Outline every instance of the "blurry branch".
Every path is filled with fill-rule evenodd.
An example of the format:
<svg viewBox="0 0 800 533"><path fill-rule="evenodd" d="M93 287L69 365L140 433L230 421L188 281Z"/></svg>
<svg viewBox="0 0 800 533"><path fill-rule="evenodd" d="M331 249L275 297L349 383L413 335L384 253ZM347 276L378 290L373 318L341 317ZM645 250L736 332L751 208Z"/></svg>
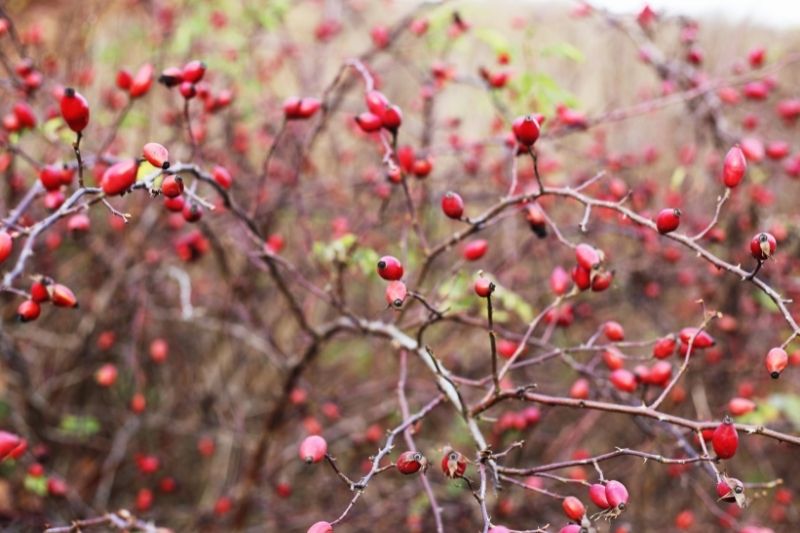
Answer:
<svg viewBox="0 0 800 533"><path fill-rule="evenodd" d="M85 529L98 528L103 527L107 532L108 528L125 532L162 533L172 533L170 529L156 526L151 522L146 522L139 519L132 515L128 510L123 509L118 511L94 518L73 521L71 525L47 528L44 533L79 533Z"/></svg>

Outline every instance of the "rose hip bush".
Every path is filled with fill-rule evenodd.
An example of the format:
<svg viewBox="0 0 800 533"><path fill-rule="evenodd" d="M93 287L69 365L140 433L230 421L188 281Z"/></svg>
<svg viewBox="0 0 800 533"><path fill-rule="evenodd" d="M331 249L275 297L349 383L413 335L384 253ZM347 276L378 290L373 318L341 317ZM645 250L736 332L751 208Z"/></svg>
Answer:
<svg viewBox="0 0 800 533"><path fill-rule="evenodd" d="M2 224L0 250L5 317L0 334L0 515L10 530L273 531L552 531L564 533L661 531L795 532L800 519L794 500L800 432L796 195L799 174L797 54L773 33L732 29L650 9L619 16L579 2L569 12L523 4L344 2L135 2L50 4L0 12Z"/></svg>

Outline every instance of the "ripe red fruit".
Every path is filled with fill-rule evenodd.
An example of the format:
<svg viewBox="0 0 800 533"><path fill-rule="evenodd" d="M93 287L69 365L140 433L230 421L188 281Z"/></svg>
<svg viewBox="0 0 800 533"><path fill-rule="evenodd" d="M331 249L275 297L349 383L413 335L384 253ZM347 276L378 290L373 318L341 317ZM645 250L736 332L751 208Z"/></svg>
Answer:
<svg viewBox="0 0 800 533"><path fill-rule="evenodd" d="M572 279L580 291L586 290L591 287L592 282L590 269L587 269L577 264L572 271Z"/></svg>
<svg viewBox="0 0 800 533"><path fill-rule="evenodd" d="M196 87L192 82L185 81L179 84L179 91L182 97L187 100L193 99L197 95L197 91Z"/></svg>
<svg viewBox="0 0 800 533"><path fill-rule="evenodd" d="M622 510L628 502L629 496L627 489L624 484L616 480L612 480L607 482L605 489L606 498L610 506Z"/></svg>
<svg viewBox="0 0 800 533"><path fill-rule="evenodd" d="M385 295L386 300L389 305L399 308L402 306L407 296L407 288L404 282L396 280L387 284Z"/></svg>
<svg viewBox="0 0 800 533"><path fill-rule="evenodd" d="M129 91L133 79L132 75L129 70L124 68L119 70L118 70L115 81L118 88L125 91Z"/></svg>
<svg viewBox="0 0 800 533"><path fill-rule="evenodd" d="M390 105L383 110L379 116L380 116L383 127L391 131L396 131L402 123L402 111L397 105Z"/></svg>
<svg viewBox="0 0 800 533"><path fill-rule="evenodd" d="M329 522L323 521L319 521L308 528L307 533L333 533L333 528Z"/></svg>
<svg viewBox="0 0 800 533"><path fill-rule="evenodd" d="M34 281L31 286L30 292L31 300L37 303L41 303L49 300L50 296L48 291L47 286L43 281Z"/></svg>
<svg viewBox="0 0 800 533"><path fill-rule="evenodd" d="M7 231L0 231L0 262L5 261L11 254L13 250L13 240Z"/></svg>
<svg viewBox="0 0 800 533"><path fill-rule="evenodd" d="M590 245L585 243L580 243L575 249L576 258L578 265L585 269L590 271L601 263L601 254L597 249Z"/></svg>
<svg viewBox="0 0 800 533"><path fill-rule="evenodd" d="M204 62L198 60L194 60L187 63L182 70L182 78L186 81L193 83L199 82L203 77L206 70L206 66Z"/></svg>
<svg viewBox="0 0 800 533"><path fill-rule="evenodd" d="M621 324L615 321L607 321L603 326L603 332L607 339L613 342L619 342L624 340L624 330Z"/></svg>
<svg viewBox="0 0 800 533"><path fill-rule="evenodd" d="M477 239L467 243L463 250L463 255L466 260L471 261L475 261L484 256L488 249L488 242L483 239Z"/></svg>
<svg viewBox="0 0 800 533"><path fill-rule="evenodd" d="M170 165L169 160L169 152L164 146L158 143L151 143L144 144L143 151L143 156L149 163L158 168L165 169L169 168Z"/></svg>
<svg viewBox="0 0 800 533"><path fill-rule="evenodd" d="M133 396L131 400L131 410L138 414L142 413L146 407L146 400L145 396L141 393L137 392Z"/></svg>
<svg viewBox="0 0 800 533"><path fill-rule="evenodd" d="M765 360L765 364L768 371L773 379L777 379L788 364L788 355L786 351L778 346L769 350Z"/></svg>
<svg viewBox="0 0 800 533"><path fill-rule="evenodd" d="M320 462L323 459L327 452L327 443L325 439L318 435L311 435L303 440L299 449L299 457L308 464Z"/></svg>
<svg viewBox="0 0 800 533"><path fill-rule="evenodd" d="M560 533L581 533L583 529L582 526L575 524L571 524L562 528L559 532Z"/></svg>
<svg viewBox="0 0 800 533"><path fill-rule="evenodd" d="M756 406L755 402L747 398L739 397L735 397L730 400L728 404L728 409L732 416L741 416L755 410Z"/></svg>
<svg viewBox="0 0 800 533"><path fill-rule="evenodd" d="M606 494L606 487L601 484L597 483L593 484L589 487L589 496L592 502L598 507L602 509L607 509L611 507L607 499Z"/></svg>
<svg viewBox="0 0 800 533"><path fill-rule="evenodd" d="M365 102L368 110L375 115L380 115L386 107L390 105L388 98L382 93L376 90L370 90L365 95Z"/></svg>
<svg viewBox="0 0 800 533"><path fill-rule="evenodd" d="M570 276L564 268L560 266L556 266L552 272L549 280L551 289L555 295L563 295L569 290L570 284Z"/></svg>
<svg viewBox="0 0 800 533"><path fill-rule="evenodd" d="M723 181L726 186L730 188L736 187L741 181L746 171L747 163L742 149L738 145L731 148L726 155L723 164Z"/></svg>
<svg viewBox="0 0 800 533"><path fill-rule="evenodd" d="M666 386L672 375L672 365L665 361L659 361L650 368L647 377L647 382L653 385L662 387Z"/></svg>
<svg viewBox="0 0 800 533"><path fill-rule="evenodd" d="M377 272L382 278L389 281L393 281L401 279L404 273L403 267L400 261L396 258L392 256L382 256L377 264Z"/></svg>
<svg viewBox="0 0 800 533"><path fill-rule="evenodd" d="M60 100L60 108L62 116L70 129L77 133L81 133L89 123L90 115L90 111L86 99L72 88L65 88Z"/></svg>
<svg viewBox="0 0 800 533"><path fill-rule="evenodd" d="M613 280L613 272L609 271L601 271L594 275L592 279L592 291L597 292L601 292L609 288Z"/></svg>
<svg viewBox="0 0 800 533"><path fill-rule="evenodd" d="M715 339L703 329L698 332L698 328L692 327L687 327L680 330L679 337L682 344L688 345L690 341L694 338L692 346L696 349L705 349L714 346L716 343Z"/></svg>
<svg viewBox="0 0 800 533"><path fill-rule="evenodd" d="M19 448L21 446L26 446L26 441L17 435L6 431L0 430L0 461L2 461L9 457L17 458L15 453Z"/></svg>
<svg viewBox="0 0 800 533"><path fill-rule="evenodd" d="M730 459L735 455L738 447L738 433L730 418L726 416L722 423L714 431L712 438L712 445L715 452L720 459Z"/></svg>
<svg viewBox="0 0 800 533"><path fill-rule="evenodd" d="M677 229L680 223L681 212L679 209L671 208L667 208L660 211L657 217L656 223L658 231L663 234L669 233Z"/></svg>
<svg viewBox="0 0 800 533"><path fill-rule="evenodd" d="M458 478L463 477L467 466L466 458L460 453L448 447L447 447L441 462L441 469L446 476L450 478Z"/></svg>
<svg viewBox="0 0 800 533"><path fill-rule="evenodd" d="M416 177L421 179L427 177L430 173L432 171L433 165L431 158L427 157L422 157L415 159L411 167L411 171Z"/></svg>
<svg viewBox="0 0 800 533"><path fill-rule="evenodd" d="M78 307L78 302L72 290L61 284L52 284L47 287L50 299L54 305L58 307L73 308Z"/></svg>
<svg viewBox="0 0 800 533"><path fill-rule="evenodd" d="M603 351L603 360L606 365L609 369L613 371L622 368L624 365L624 356L616 347L611 347Z"/></svg>
<svg viewBox="0 0 800 533"><path fill-rule="evenodd" d="M578 378L573 384L570 389L570 397L574 399L587 399L589 396L589 383L587 379L583 378Z"/></svg>
<svg viewBox="0 0 800 533"><path fill-rule="evenodd" d="M233 179L230 173L227 168L220 165L216 165L212 171L212 176L217 184L218 184L224 189L229 189L232 184Z"/></svg>
<svg viewBox="0 0 800 533"><path fill-rule="evenodd" d="M151 343L149 347L149 352L151 360L156 363L163 363L167 358L169 351L169 346L166 340L162 339L154 339Z"/></svg>
<svg viewBox="0 0 800 533"><path fill-rule="evenodd" d="M447 217L454 219L459 219L463 216L464 204L463 199L456 192L449 191L442 197L441 206L443 211Z"/></svg>
<svg viewBox="0 0 800 533"><path fill-rule="evenodd" d="M176 86L183 81L183 75L182 70L176 67L169 67L162 71L162 72L158 79L159 82L169 88Z"/></svg>
<svg viewBox="0 0 800 533"><path fill-rule="evenodd" d="M89 217L84 213L79 213L69 218L68 223L68 229L71 233L76 234L89 231L90 226L91 222Z"/></svg>
<svg viewBox="0 0 800 533"><path fill-rule="evenodd" d="M131 83L129 94L131 98L137 98L145 95L149 90L152 84L154 70L151 64L147 63L138 70Z"/></svg>
<svg viewBox="0 0 800 533"><path fill-rule="evenodd" d="M14 115L17 119L20 127L25 128L35 128L37 122L36 117L32 108L27 102L22 101L15 103L12 109Z"/></svg>
<svg viewBox="0 0 800 533"><path fill-rule="evenodd" d="M670 357L674 353L677 342L675 336L671 334L667 336L659 339L655 344L653 350L653 356L660 359L664 359Z"/></svg>
<svg viewBox="0 0 800 533"><path fill-rule="evenodd" d="M355 117L355 120L358 125L363 131L368 133L378 131L383 125L381 117L370 112L363 112Z"/></svg>
<svg viewBox="0 0 800 533"><path fill-rule="evenodd" d="M523 145L529 147L533 145L539 137L540 133L540 124L534 116L530 115L527 115L516 118L512 124L512 130L517 141L518 142Z"/></svg>
<svg viewBox="0 0 800 533"><path fill-rule="evenodd" d="M116 382L118 375L118 371L115 365L110 363L108 363L101 366L95 373L95 380L101 387L111 387Z"/></svg>
<svg viewBox="0 0 800 533"><path fill-rule="evenodd" d="M562 507L566 516L572 520L578 522L580 522L586 512L585 506L583 504L579 499L573 496L567 496L562 502Z"/></svg>
<svg viewBox="0 0 800 533"><path fill-rule="evenodd" d="M62 479L54 477L49 477L47 481L47 491L50 496L57 497L61 497L66 495L68 488L66 483Z"/></svg>
<svg viewBox="0 0 800 533"><path fill-rule="evenodd" d="M25 300L17 307L17 316L19 321L24 322L32 321L39 317L41 310L40 305L36 302L32 300Z"/></svg>
<svg viewBox="0 0 800 533"><path fill-rule="evenodd" d="M525 210L525 218L534 234L541 239L545 238L547 235L547 222L543 211L538 204L531 204Z"/></svg>
<svg viewBox="0 0 800 533"><path fill-rule="evenodd" d="M474 286L474 290L477 295L481 297L487 297L494 291L495 285L489 280L485 278L481 277L475 281Z"/></svg>
<svg viewBox="0 0 800 533"><path fill-rule="evenodd" d="M119 195L125 192L135 183L138 169L138 163L134 160L124 160L113 165L106 170L101 177L100 184L105 194L109 196Z"/></svg>
<svg viewBox="0 0 800 533"><path fill-rule="evenodd" d="M173 198L165 198L164 205L169 211L176 212L182 212L185 204L185 200L182 196L178 196Z"/></svg>
<svg viewBox="0 0 800 533"><path fill-rule="evenodd" d="M750 243L750 250L753 257L760 261L764 261L771 257L775 251L777 245L775 237L771 233L762 232L753 237Z"/></svg>
<svg viewBox="0 0 800 533"><path fill-rule="evenodd" d="M396 462L396 467L399 472L406 475L412 474L422 470L423 474L427 470L428 464L427 460L421 452L406 451L399 456Z"/></svg>
<svg viewBox="0 0 800 533"><path fill-rule="evenodd" d="M176 175L168 175L163 178L161 185L161 193L167 198L175 198L181 195L184 189L184 184L182 178Z"/></svg>
<svg viewBox="0 0 800 533"><path fill-rule="evenodd" d="M618 389L624 392L632 393L636 390L637 386L636 378L634 374L626 369L623 368L612 371L610 378L613 385Z"/></svg>
<svg viewBox="0 0 800 533"><path fill-rule="evenodd" d="M201 219L203 214L202 208L195 202L185 203L183 207L182 214L183 218L188 222L195 222Z"/></svg>

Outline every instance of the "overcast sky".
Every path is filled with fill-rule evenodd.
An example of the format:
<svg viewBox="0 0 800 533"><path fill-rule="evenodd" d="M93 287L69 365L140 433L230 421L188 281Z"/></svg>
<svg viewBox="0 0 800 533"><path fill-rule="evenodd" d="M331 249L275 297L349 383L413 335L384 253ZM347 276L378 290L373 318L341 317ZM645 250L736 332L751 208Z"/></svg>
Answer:
<svg viewBox="0 0 800 533"><path fill-rule="evenodd" d="M734 22L741 22L747 20L767 25L786 27L800 27L800 0L652 0L648 2L641 0L591 0L589 3L616 11L625 12L638 11L645 3L649 3L652 8L659 11L663 10L675 14L684 14L698 16L724 17Z"/></svg>

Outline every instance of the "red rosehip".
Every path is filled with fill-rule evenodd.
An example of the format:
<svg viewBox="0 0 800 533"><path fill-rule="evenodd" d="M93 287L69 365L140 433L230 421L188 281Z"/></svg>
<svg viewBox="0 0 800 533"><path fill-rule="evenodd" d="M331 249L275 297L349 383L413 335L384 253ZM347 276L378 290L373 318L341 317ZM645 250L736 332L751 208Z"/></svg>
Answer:
<svg viewBox="0 0 800 533"><path fill-rule="evenodd" d="M216 165L212 171L212 176L217 184L224 189L229 189L232 184L233 179L230 173L226 167L220 165Z"/></svg>
<svg viewBox="0 0 800 533"><path fill-rule="evenodd" d="M144 144L143 151L143 156L149 163L158 168L165 169L169 168L170 165L169 160L169 152L164 146L158 143L151 143Z"/></svg>
<svg viewBox="0 0 800 533"><path fill-rule="evenodd" d="M50 496L57 497L63 497L67 492L68 488L66 483L62 479L54 477L49 477L47 481L47 491Z"/></svg>
<svg viewBox="0 0 800 533"><path fill-rule="evenodd" d="M616 480L612 480L607 482L605 489L606 498L610 506L622 510L628 502L629 496L627 489L624 484Z"/></svg>
<svg viewBox="0 0 800 533"><path fill-rule="evenodd" d="M705 349L714 346L716 343L715 339L708 333L704 330L698 330L698 328L692 327L687 327L680 330L679 337L682 344L688 345L694 337L693 348L698 349Z"/></svg>
<svg viewBox="0 0 800 533"><path fill-rule="evenodd" d="M298 111L298 118L305 119L311 118L321 107L321 101L315 98L306 97L301 99L299 104Z"/></svg>
<svg viewBox="0 0 800 533"><path fill-rule="evenodd" d="M118 88L124 91L128 91L132 83L133 77L129 70L123 68L118 70L115 81Z"/></svg>
<svg viewBox="0 0 800 533"><path fill-rule="evenodd" d="M156 363L163 363L167 359L169 351L169 346L166 340L162 339L154 339L151 343L149 347L149 354L152 361Z"/></svg>
<svg viewBox="0 0 800 533"><path fill-rule="evenodd" d="M411 168L411 172L418 178L422 179L428 176L432 170L433 166L432 160L428 157L421 157L414 160Z"/></svg>
<svg viewBox="0 0 800 533"><path fill-rule="evenodd" d="M570 389L570 397L574 399L587 399L589 396L589 383L587 379L583 378L578 378L573 384Z"/></svg>
<svg viewBox="0 0 800 533"><path fill-rule="evenodd" d="M539 137L540 133L540 125L537 119L531 115L527 115L516 118L512 124L512 130L518 143L528 147L533 145Z"/></svg>
<svg viewBox="0 0 800 533"><path fill-rule="evenodd" d="M6 431L0 430L0 461L2 461L9 457L16 458L14 452L22 445L26 445L26 441L18 435Z"/></svg>
<svg viewBox="0 0 800 533"><path fill-rule="evenodd" d="M133 78L129 90L129 94L132 99L138 98L145 95L149 90L152 84L154 70L151 64L147 63L140 67L136 74Z"/></svg>
<svg viewBox="0 0 800 533"><path fill-rule="evenodd" d="M446 477L453 478L458 478L463 477L467 467L467 462L465 457L460 453L446 446L444 455L441 462L441 468Z"/></svg>
<svg viewBox="0 0 800 533"><path fill-rule="evenodd" d="M198 60L194 60L187 63L182 70L182 76L183 80L193 83L199 82L203 77L206 70L206 66L204 62Z"/></svg>
<svg viewBox="0 0 800 533"><path fill-rule="evenodd" d="M137 392L133 396L131 400L131 409L134 413L141 414L146 408L146 400L145 396L141 393Z"/></svg>
<svg viewBox="0 0 800 533"><path fill-rule="evenodd" d="M78 302L72 290L61 284L54 283L47 287L50 299L54 305L58 307L73 308L78 307Z"/></svg>
<svg viewBox="0 0 800 533"><path fill-rule="evenodd" d="M185 81L179 84L179 91L182 97L186 100L192 99L197 95L197 91L196 87L192 82Z"/></svg>
<svg viewBox="0 0 800 533"><path fill-rule="evenodd" d="M30 296L33 301L37 303L41 303L49 300L50 296L46 284L42 281L37 280L32 283L30 291Z"/></svg>
<svg viewBox="0 0 800 533"><path fill-rule="evenodd" d="M19 321L24 322L32 321L39 317L41 310L40 305L36 302L32 300L25 300L17 307L17 316Z"/></svg>
<svg viewBox="0 0 800 533"><path fill-rule="evenodd" d="M380 116L383 127L391 131L395 131L402 125L402 111L397 105L389 105L381 112Z"/></svg>
<svg viewBox="0 0 800 533"><path fill-rule="evenodd" d="M626 369L622 368L614 370L611 374L610 379L613 385L618 389L625 392L632 393L636 390L637 386L636 378L634 374Z"/></svg>
<svg viewBox="0 0 800 533"><path fill-rule="evenodd" d="M559 532L560 533L582 533L582 526L581 526L577 524L571 524L562 528Z"/></svg>
<svg viewBox="0 0 800 533"><path fill-rule="evenodd" d="M388 98L379 91L375 90L371 90L365 94L365 102L367 107L370 112L376 115L380 115L386 107L390 105Z"/></svg>
<svg viewBox="0 0 800 533"><path fill-rule="evenodd" d="M302 442L299 448L299 457L308 464L320 462L325 456L327 452L327 443L325 439L318 435L312 435L305 438Z"/></svg>
<svg viewBox="0 0 800 533"><path fill-rule="evenodd" d="M11 254L13 250L13 240L7 231L0 231L0 262L5 261Z"/></svg>
<svg viewBox="0 0 800 533"><path fill-rule="evenodd" d="M601 263L602 259L601 253L597 249L590 245L585 243L581 243L575 248L575 252L577 263L583 268L590 271Z"/></svg>
<svg viewBox="0 0 800 533"><path fill-rule="evenodd" d="M740 397L735 397L730 400L728 404L728 409L732 416L741 416L751 412L756 409L756 404L751 400L746 398Z"/></svg>
<svg viewBox="0 0 800 533"><path fill-rule="evenodd" d="M113 165L106 170L101 177L100 184L105 194L109 196L119 195L127 191L136 181L138 166L136 160L124 160Z"/></svg>
<svg viewBox="0 0 800 533"><path fill-rule="evenodd" d="M72 88L65 88L60 100L60 108L62 116L70 129L77 133L81 133L89 123L90 115L90 111L86 99Z"/></svg>
<svg viewBox="0 0 800 533"><path fill-rule="evenodd" d="M786 351L778 346L774 348L770 349L766 357L765 362L766 367L770 375L773 379L777 379L788 364L788 355Z"/></svg>
<svg viewBox="0 0 800 533"><path fill-rule="evenodd" d="M624 330L621 324L615 321L607 321L603 326L603 332L607 339L613 342L619 342L624 340Z"/></svg>
<svg viewBox="0 0 800 533"><path fill-rule="evenodd" d="M171 199L179 196L183 193L184 185L182 178L176 175L168 175L163 178L161 185L161 191L164 196Z"/></svg>
<svg viewBox="0 0 800 533"><path fill-rule="evenodd" d="M176 67L169 67L163 70L158 79L159 82L169 88L179 85L183 80L183 75L182 70Z"/></svg>
<svg viewBox="0 0 800 533"><path fill-rule="evenodd" d="M613 272L609 271L601 271L594 275L592 279L592 291L597 292L601 292L609 288L613 280Z"/></svg>
<svg viewBox="0 0 800 533"><path fill-rule="evenodd" d="M664 359L670 357L674 353L677 342L674 335L669 335L659 339L655 344L653 350L653 356L660 359Z"/></svg>
<svg viewBox="0 0 800 533"><path fill-rule="evenodd" d="M364 132L369 133L377 131L382 128L382 121L380 116L369 112L363 112L355 117L355 120L358 125Z"/></svg>
<svg viewBox="0 0 800 533"><path fill-rule="evenodd" d="M185 204L185 200L182 196L178 196L173 198L165 197L164 205L169 211L174 212L182 212Z"/></svg>
<svg viewBox="0 0 800 533"><path fill-rule="evenodd" d="M183 218L188 222L196 222L202 218L203 212L202 208L195 202L185 203L183 207L182 214Z"/></svg>
<svg viewBox="0 0 800 533"><path fill-rule="evenodd" d="M427 460L422 453L413 451L406 451L399 456L396 462L396 468L401 473L407 475L415 473L421 470L423 473L427 470L428 464Z"/></svg>
<svg viewBox="0 0 800 533"><path fill-rule="evenodd" d="M579 499L573 496L567 496L562 502L562 507L565 515L573 521L580 522L586 512L585 506L583 504Z"/></svg>
<svg viewBox="0 0 800 533"><path fill-rule="evenodd" d="M577 264L572 271L572 280L576 285L578 289L582 291L590 288L592 283L591 282L591 274L590 270L583 267Z"/></svg>
<svg viewBox="0 0 800 533"><path fill-rule="evenodd" d="M471 261L476 261L484 256L488 249L488 242L483 239L476 239L467 243L463 249L463 255L466 260Z"/></svg>
<svg viewBox="0 0 800 533"><path fill-rule="evenodd" d="M723 181L726 186L730 188L736 187L741 181L747 169L747 162L741 148L738 145L731 148L726 155L723 164Z"/></svg>
<svg viewBox="0 0 800 533"><path fill-rule="evenodd" d="M672 365L666 361L659 361L649 369L647 377L647 382L653 385L662 387L666 386L672 375Z"/></svg>
<svg viewBox="0 0 800 533"><path fill-rule="evenodd" d="M396 258L392 256L382 256L377 264L377 272L382 278L389 281L393 281L401 279L404 273L403 267L400 261Z"/></svg>
<svg viewBox="0 0 800 533"><path fill-rule="evenodd" d="M25 128L35 128L37 122L36 117L32 108L27 102L21 101L14 104L13 108L12 108L14 115L17 119L20 127Z"/></svg>
<svg viewBox="0 0 800 533"><path fill-rule="evenodd" d="M765 261L772 256L776 249L777 244L774 236L770 233L762 232L753 237L750 243L750 250L753 257L760 261Z"/></svg>
<svg viewBox="0 0 800 533"><path fill-rule="evenodd" d="M69 218L68 223L68 229L71 233L76 234L87 232L89 230L91 222L89 217L84 213L79 213Z"/></svg>
<svg viewBox="0 0 800 533"><path fill-rule="evenodd" d="M556 266L552 272L549 281L552 292L556 295L563 295L569 290L570 284L570 276L564 268L560 266Z"/></svg>
<svg viewBox="0 0 800 533"><path fill-rule="evenodd" d="M407 296L407 288L404 282L396 280L388 283L386 288L385 297L388 304L396 308L400 308L403 304Z"/></svg>
<svg viewBox="0 0 800 533"><path fill-rule="evenodd" d="M323 521L319 521L310 526L306 533L333 533L333 528L329 522Z"/></svg>
<svg viewBox="0 0 800 533"><path fill-rule="evenodd" d="M464 209L464 202L460 195L451 191L445 194L442 199L441 204L442 209L446 216L453 219L459 219L462 217Z"/></svg>
<svg viewBox="0 0 800 533"><path fill-rule="evenodd" d="M606 494L606 487L601 484L597 483L593 484L589 487L589 496L592 502L598 507L602 509L607 509L611 507L607 499Z"/></svg>
<svg viewBox="0 0 800 533"><path fill-rule="evenodd" d="M680 223L681 212L679 209L671 208L667 208L660 211L657 217L656 223L658 231L663 234L669 233L677 229Z"/></svg>
<svg viewBox="0 0 800 533"><path fill-rule="evenodd" d="M489 280L485 278L481 277L475 281L474 286L474 290L477 295L481 297L487 297L494 291L495 285Z"/></svg>
<svg viewBox="0 0 800 533"><path fill-rule="evenodd" d="M95 381L101 386L106 388L111 387L116 382L118 375L118 371L115 365L110 363L108 363L101 366L95 373Z"/></svg>
<svg viewBox="0 0 800 533"><path fill-rule="evenodd" d="M712 438L712 445L715 452L720 459L730 459L735 455L738 447L738 433L730 418L726 416L722 423L714 431Z"/></svg>

